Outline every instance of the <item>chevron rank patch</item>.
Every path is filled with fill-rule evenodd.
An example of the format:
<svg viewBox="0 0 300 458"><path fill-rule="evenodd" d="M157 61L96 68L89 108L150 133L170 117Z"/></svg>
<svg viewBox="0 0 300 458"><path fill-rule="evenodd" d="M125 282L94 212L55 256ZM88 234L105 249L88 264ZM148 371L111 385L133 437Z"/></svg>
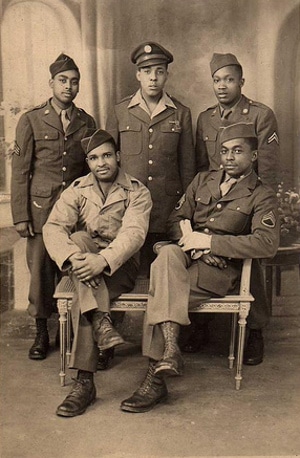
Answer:
<svg viewBox="0 0 300 458"><path fill-rule="evenodd" d="M279 143L279 139L277 133L275 131L271 134L273 135L270 135L267 141L268 144L272 143L274 140L278 145Z"/></svg>
<svg viewBox="0 0 300 458"><path fill-rule="evenodd" d="M184 193L183 195L180 199L175 206L175 210L179 210L182 206L184 203L186 199L186 195Z"/></svg>
<svg viewBox="0 0 300 458"><path fill-rule="evenodd" d="M16 141L14 143L13 151L12 149L12 154L16 154L16 155L20 156L20 154L21 150Z"/></svg>
<svg viewBox="0 0 300 458"><path fill-rule="evenodd" d="M275 227L275 225L276 219L274 214L273 211L268 212L270 213L265 214L262 218L261 223L265 226L271 228Z"/></svg>

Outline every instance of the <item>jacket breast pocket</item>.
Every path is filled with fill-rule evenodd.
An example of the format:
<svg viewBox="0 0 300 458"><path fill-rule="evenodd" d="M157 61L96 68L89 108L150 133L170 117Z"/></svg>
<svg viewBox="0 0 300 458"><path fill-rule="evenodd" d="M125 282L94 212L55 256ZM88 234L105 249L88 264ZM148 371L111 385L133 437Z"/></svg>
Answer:
<svg viewBox="0 0 300 458"><path fill-rule="evenodd" d="M226 210L226 216L222 222L223 227L225 232L230 232L236 234L242 234L250 231L250 223L251 219L250 217L251 213L251 209L241 203L234 202L228 206Z"/></svg>
<svg viewBox="0 0 300 458"><path fill-rule="evenodd" d="M177 152L177 149L179 141L182 128L179 122L179 121L174 120L169 120L161 124L160 128L161 136L161 146L163 151L171 153L172 152Z"/></svg>
<svg viewBox="0 0 300 458"><path fill-rule="evenodd" d="M119 128L120 132L120 147L122 155L137 155L141 153L142 149L142 126L140 122L130 120L127 122L120 122Z"/></svg>

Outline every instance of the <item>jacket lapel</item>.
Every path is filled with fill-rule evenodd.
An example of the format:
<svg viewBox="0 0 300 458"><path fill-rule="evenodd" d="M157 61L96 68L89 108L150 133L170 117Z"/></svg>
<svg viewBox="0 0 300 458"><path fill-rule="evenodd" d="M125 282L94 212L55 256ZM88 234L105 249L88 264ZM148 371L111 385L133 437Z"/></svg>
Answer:
<svg viewBox="0 0 300 458"><path fill-rule="evenodd" d="M47 124L61 132L63 132L61 121L58 115L52 106L50 102L48 100L47 104L44 109L43 117L43 121Z"/></svg>
<svg viewBox="0 0 300 458"><path fill-rule="evenodd" d="M257 182L258 178L255 172L253 170L252 173L248 176L242 180L236 183L236 184L226 195L221 198L222 201L229 201L241 198L250 195L253 191L257 185Z"/></svg>

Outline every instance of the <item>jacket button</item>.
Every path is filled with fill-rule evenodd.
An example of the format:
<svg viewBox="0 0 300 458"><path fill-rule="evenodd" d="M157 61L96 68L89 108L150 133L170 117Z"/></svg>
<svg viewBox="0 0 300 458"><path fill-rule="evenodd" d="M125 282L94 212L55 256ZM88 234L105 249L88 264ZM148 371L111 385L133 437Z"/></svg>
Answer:
<svg viewBox="0 0 300 458"><path fill-rule="evenodd" d="M173 133L175 130L174 128L171 129Z"/></svg>
<svg viewBox="0 0 300 458"><path fill-rule="evenodd" d="M236 209L238 212L240 209L239 205Z"/></svg>
<svg viewBox="0 0 300 458"><path fill-rule="evenodd" d="M153 179L152 175L151 177L150 175L148 178L148 181L152 181Z"/></svg>
<svg viewBox="0 0 300 458"><path fill-rule="evenodd" d="M220 210L221 208L222 210L222 204L218 203L216 206L216 208Z"/></svg>
<svg viewBox="0 0 300 458"><path fill-rule="evenodd" d="M148 162L151 166L153 164L153 160L150 159Z"/></svg>
<svg viewBox="0 0 300 458"><path fill-rule="evenodd" d="M62 186L66 186L66 182L64 180L62 183Z"/></svg>
<svg viewBox="0 0 300 458"><path fill-rule="evenodd" d="M207 136L205 136L205 140L208 140L210 138Z"/></svg>
<svg viewBox="0 0 300 458"><path fill-rule="evenodd" d="M66 166L62 167L62 171L66 172L64 171L66 171L66 167L64 167Z"/></svg>
<svg viewBox="0 0 300 458"><path fill-rule="evenodd" d="M212 222L215 221L215 218L213 217L208 220Z"/></svg>
<svg viewBox="0 0 300 458"><path fill-rule="evenodd" d="M149 132L152 133L153 133L153 128L149 128Z"/></svg>
<svg viewBox="0 0 300 458"><path fill-rule="evenodd" d="M43 138L48 139L48 135L44 135L46 136Z"/></svg>
<svg viewBox="0 0 300 458"><path fill-rule="evenodd" d="M153 149L153 145L151 144L149 144L149 149Z"/></svg>
<svg viewBox="0 0 300 458"><path fill-rule="evenodd" d="M65 151L64 150L63 155L66 156L67 152Z"/></svg>
<svg viewBox="0 0 300 458"><path fill-rule="evenodd" d="M210 232L208 228L205 228L204 231L204 233L209 234L209 232Z"/></svg>
<svg viewBox="0 0 300 458"><path fill-rule="evenodd" d="M63 139L66 141L69 139L66 137Z"/></svg>
<svg viewBox="0 0 300 458"><path fill-rule="evenodd" d="M129 124L128 126L127 124L126 129L129 130L130 128Z"/></svg>

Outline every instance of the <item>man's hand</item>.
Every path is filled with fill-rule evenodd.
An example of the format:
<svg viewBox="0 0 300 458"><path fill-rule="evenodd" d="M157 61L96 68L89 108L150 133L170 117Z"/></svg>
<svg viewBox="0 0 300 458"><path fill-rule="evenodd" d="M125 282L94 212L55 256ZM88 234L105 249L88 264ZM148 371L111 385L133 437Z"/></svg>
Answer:
<svg viewBox="0 0 300 458"><path fill-rule="evenodd" d="M222 270L223 269L227 268L227 264L225 260L221 257L215 255L209 254L203 254L200 259L205 263L209 265L211 265L217 267Z"/></svg>
<svg viewBox="0 0 300 458"><path fill-rule="evenodd" d="M198 232L192 231L194 232L187 233L182 236L178 243L178 244L182 249L184 252L189 251L195 249L195 250L200 249L200 250L209 249L211 248L211 236L209 235Z"/></svg>
<svg viewBox="0 0 300 458"><path fill-rule="evenodd" d="M15 224L15 228L21 237L25 238L29 237L33 237L35 235L33 229L32 223L29 221L24 221L26 222L22 222Z"/></svg>
<svg viewBox="0 0 300 458"><path fill-rule="evenodd" d="M99 254L89 253L76 253L69 258L72 266L72 271L77 277L81 281L90 287L97 288L101 281L101 275L107 265L105 258Z"/></svg>

